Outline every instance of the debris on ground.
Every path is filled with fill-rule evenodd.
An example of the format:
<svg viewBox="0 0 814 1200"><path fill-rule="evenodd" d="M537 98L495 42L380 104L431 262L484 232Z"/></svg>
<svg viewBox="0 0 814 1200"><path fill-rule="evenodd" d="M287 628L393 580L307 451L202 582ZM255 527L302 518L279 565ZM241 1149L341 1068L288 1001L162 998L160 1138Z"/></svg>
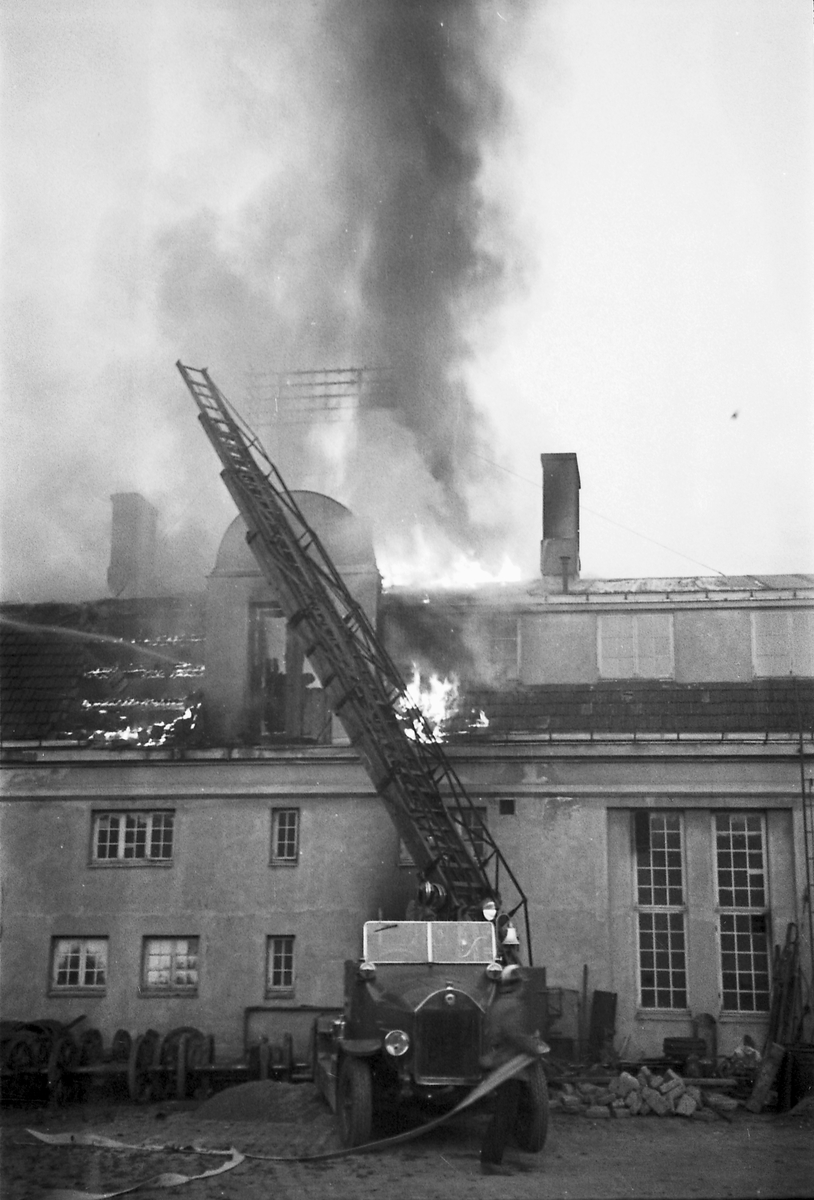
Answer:
<svg viewBox="0 0 814 1200"><path fill-rule="evenodd" d="M724 1092L728 1085L726 1080L700 1080L685 1079L669 1067L664 1073L656 1073L643 1064L635 1074L624 1069L616 1076L600 1082L585 1080L563 1081L551 1091L551 1109L595 1119L623 1118L653 1114L662 1117L679 1117L704 1121L731 1119L731 1114L742 1106L739 1099Z"/></svg>

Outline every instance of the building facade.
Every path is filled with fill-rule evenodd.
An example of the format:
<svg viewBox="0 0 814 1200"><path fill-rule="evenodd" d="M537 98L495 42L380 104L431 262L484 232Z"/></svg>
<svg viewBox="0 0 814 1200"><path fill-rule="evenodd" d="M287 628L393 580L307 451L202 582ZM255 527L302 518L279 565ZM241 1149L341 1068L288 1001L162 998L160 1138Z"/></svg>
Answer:
<svg viewBox="0 0 814 1200"><path fill-rule="evenodd" d="M615 1050L625 1058L659 1055L664 1039L713 1028L718 1053L728 1054L748 1032L759 1045L767 1029L774 949L791 925L799 929L809 964L807 902L811 876L804 815L814 773L814 577L600 581L579 578L578 481L575 456L549 456L553 475L544 500L542 573L538 581L465 593L382 591L368 534L340 504L312 493L298 496L341 571L406 674L456 676L460 687L443 727L450 759L528 896L533 960L565 998L596 990L616 994ZM365 919L403 917L416 876L375 793L249 554L237 519L225 536L208 586L200 720L172 737L105 740L64 727L30 737L7 703L2 758L2 1016L17 1019L85 1017L105 1035L191 1025L215 1036L219 1056L237 1058L264 1033L274 1041L288 1031L304 1056L314 1013L342 1008L343 960L359 956ZM578 1035L564 1002L559 1034Z"/></svg>

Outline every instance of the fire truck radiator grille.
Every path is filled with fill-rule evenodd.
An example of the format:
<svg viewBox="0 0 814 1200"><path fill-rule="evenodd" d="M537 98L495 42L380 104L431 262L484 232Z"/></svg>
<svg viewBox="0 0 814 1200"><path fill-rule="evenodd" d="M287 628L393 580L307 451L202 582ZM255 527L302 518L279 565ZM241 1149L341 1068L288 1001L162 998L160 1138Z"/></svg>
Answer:
<svg viewBox="0 0 814 1200"><path fill-rule="evenodd" d="M443 1081L470 1081L478 1079L480 1074L479 1062L481 1041L481 1014L478 1008L458 1004L448 1008L425 1008L417 1014L416 1039L415 1075L418 1082Z"/></svg>

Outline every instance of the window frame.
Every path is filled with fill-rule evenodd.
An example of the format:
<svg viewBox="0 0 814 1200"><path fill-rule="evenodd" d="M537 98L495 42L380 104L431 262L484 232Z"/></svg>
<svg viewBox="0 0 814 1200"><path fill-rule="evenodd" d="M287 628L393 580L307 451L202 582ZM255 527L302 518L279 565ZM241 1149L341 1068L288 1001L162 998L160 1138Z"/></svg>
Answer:
<svg viewBox="0 0 814 1200"><path fill-rule="evenodd" d="M165 808L107 808L93 809L91 814L90 865L95 868L168 868L174 864L176 852L177 814L175 807ZM143 818L147 821L146 846L151 847L153 839L153 821L155 817L170 818L170 853L168 857L135 856L125 857L123 852L127 844L127 821L132 818ZM103 820L113 817L122 818L118 835L118 845L119 853L114 857L100 857L98 853L100 825Z"/></svg>
<svg viewBox="0 0 814 1200"><path fill-rule="evenodd" d="M649 610L642 612L600 612L597 617L597 667L599 678L603 680L675 680L675 645L674 614L670 612L660 612ZM665 623L668 645L668 667L666 673L647 673L642 670L641 633L643 627L642 619L661 618ZM633 667L633 674L616 673L608 667L609 631L608 623L612 620L629 622L633 649L632 659Z"/></svg>
<svg viewBox="0 0 814 1200"><path fill-rule="evenodd" d="M292 934L268 934L266 940L265 995L266 999L289 998L295 994L296 986L296 937ZM283 965L280 969L289 972L288 982L276 985L272 982L273 974L275 970L276 943L281 943L281 954L291 959L288 966Z"/></svg>
<svg viewBox="0 0 814 1200"><path fill-rule="evenodd" d="M808 609L792 608L769 608L750 612L752 663L753 676L757 679L777 679L810 674L814 668L814 652L811 648L814 632L814 615ZM766 652L771 640L778 644L783 640L782 654L771 654Z"/></svg>
<svg viewBox="0 0 814 1200"><path fill-rule="evenodd" d="M765 1018L770 1013L772 994L772 934L768 843L766 814L761 811L728 809L711 812L711 831L714 865L714 907L717 943L717 965L721 1016L744 1018L752 1017ZM719 821L730 821L729 835L740 832L731 828L732 819L745 819L744 834L747 838L745 851L730 847L732 888L723 888L721 882L722 865L719 854L721 850ZM745 890L751 900L752 884L749 878L754 872L748 861L750 850L748 839L750 833L759 833L760 839L762 904L735 904L737 892ZM726 996L734 990L725 986L724 975L733 973L736 977L734 991L737 1001L744 994L762 995L765 999L765 1007L733 1007L726 1004ZM739 942L744 936L751 939L748 955L751 964L748 971L741 971L737 962L745 949ZM762 947L758 946L754 922L757 917L763 923ZM746 888L736 886L736 873L739 869L747 872ZM724 954L734 954L734 971L725 972ZM740 977L749 974L753 980L753 988L741 988ZM734 855L745 852L747 860L745 867L736 866ZM732 904L721 904L722 891L732 891ZM724 936L735 938L733 948L725 950ZM738 928L738 917L747 919L752 928ZM724 917L732 917L732 930L724 930ZM758 989L757 978L765 975L765 987ZM749 830L749 818L757 821L757 830ZM764 960L765 970L758 970L758 955Z"/></svg>
<svg viewBox="0 0 814 1200"><path fill-rule="evenodd" d="M142 942L139 994L144 997L197 997L199 993L201 968L200 967L200 954L201 940L198 935L153 935L144 935ZM173 982L163 985L148 982L150 944L164 942L175 943L171 952L170 974L174 975L177 970L190 968L178 968L176 958L195 956L195 984L180 984ZM190 949L180 953L178 946L183 942L194 944L194 951Z"/></svg>
<svg viewBox="0 0 814 1200"><path fill-rule="evenodd" d="M683 811L673 809L633 809L631 817L636 960L636 998L638 1014L648 1016L671 1016L690 1012L690 952L688 935L689 919L686 886L687 874L685 821ZM676 818L680 841L680 902L670 902L670 891L675 885L670 885L666 819L665 824L664 867L653 864L653 817ZM666 990L658 984L658 972L663 972L666 967L657 965L659 952L669 955L667 991L680 997L683 990L684 1004L658 1004L659 992ZM652 878L650 888L653 893L665 890L665 903L642 903L640 870L649 870ZM640 863L637 823L643 816L648 818L648 844L649 864ZM652 988L644 988L644 969L652 970L653 978ZM653 954L652 968L643 966L643 953ZM683 989L674 982L674 973L684 974ZM664 885L656 883L656 871L664 871ZM646 1003L644 994L652 989L655 1003ZM672 957L681 954L683 967L675 965ZM652 947L643 946L643 942L648 933L652 938ZM666 927L658 928L659 922L657 918L667 916ZM680 934L682 945L673 944L673 934ZM650 918L651 930L644 928L643 917ZM657 944L667 933L667 946Z"/></svg>
<svg viewBox="0 0 814 1200"><path fill-rule="evenodd" d="M301 809L297 806L274 806L271 811L271 831L270 862L271 866L293 867L298 865L300 852L301 816ZM276 853L279 847L278 837L280 820L284 815L295 814L294 831L294 851L293 855L282 856Z"/></svg>
<svg viewBox="0 0 814 1200"><path fill-rule="evenodd" d="M49 969L49 978L48 995L54 997L84 995L102 996L106 994L109 977L109 935L93 936L70 936L54 935L51 939ZM90 984L85 982L59 984L58 979L59 947L63 944L67 945L77 942L80 952L80 970L83 975L87 970L87 957L89 949L94 944L103 947L104 957L102 968L104 978L103 982Z"/></svg>

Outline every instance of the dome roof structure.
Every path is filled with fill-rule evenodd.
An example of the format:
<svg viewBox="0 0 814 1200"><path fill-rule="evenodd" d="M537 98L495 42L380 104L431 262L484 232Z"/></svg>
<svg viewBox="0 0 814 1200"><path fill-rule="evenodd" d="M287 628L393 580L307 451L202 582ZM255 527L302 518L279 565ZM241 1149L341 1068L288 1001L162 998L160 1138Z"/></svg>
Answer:
<svg viewBox="0 0 814 1200"><path fill-rule="evenodd" d="M371 536L368 528L343 505L324 494L308 491L296 491L291 493L310 527L317 533L334 564L341 573L345 570L376 570L376 563ZM260 568L246 540L246 526L242 516L238 514L228 527L222 539L217 553L214 575L261 575Z"/></svg>

